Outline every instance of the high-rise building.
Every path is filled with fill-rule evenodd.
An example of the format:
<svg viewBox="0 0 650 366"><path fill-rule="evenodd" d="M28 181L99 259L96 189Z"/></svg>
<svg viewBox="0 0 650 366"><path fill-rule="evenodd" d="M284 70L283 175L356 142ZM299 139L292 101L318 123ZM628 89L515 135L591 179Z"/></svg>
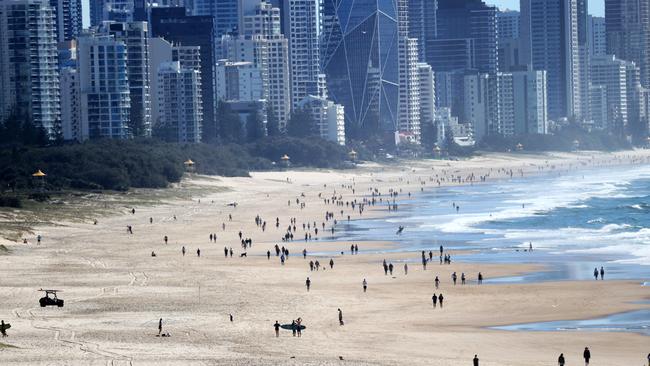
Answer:
<svg viewBox="0 0 650 366"><path fill-rule="evenodd" d="M261 71L264 85L264 97L267 101L269 107L277 119L281 128L285 126L290 114L291 106L288 41L281 32L280 11L269 3L262 0L256 0L257 4L253 6L252 1L242 3L241 16L240 37L224 37L222 46L225 56L231 61L250 61Z"/></svg>
<svg viewBox="0 0 650 366"><path fill-rule="evenodd" d="M581 80L582 75L580 70L581 58L579 39L578 3L585 0L560 0L556 1L538 0L522 0L520 4L521 15L520 24L520 53L523 64L531 64L534 70L547 70L548 107L549 118L574 117L578 119L581 117Z"/></svg>
<svg viewBox="0 0 650 366"><path fill-rule="evenodd" d="M590 15L587 22L588 26L588 39L589 51L590 57L594 57L605 56L607 53L606 30L606 25L604 17L595 17Z"/></svg>
<svg viewBox="0 0 650 366"><path fill-rule="evenodd" d="M57 39L59 42L72 40L79 36L82 30L82 9L81 0L49 0L50 6L54 9L56 22Z"/></svg>
<svg viewBox="0 0 650 366"><path fill-rule="evenodd" d="M217 129L215 115L216 108L215 89L215 66L216 62L214 45L215 33L213 18L209 16L186 16L184 8L180 7L172 8L151 8L151 33L153 37L161 37L175 45L184 46L200 46L200 63L203 115L202 141L207 142L215 141L217 135Z"/></svg>
<svg viewBox="0 0 650 366"><path fill-rule="evenodd" d="M591 77L592 85L601 85L606 88L607 98L607 110L608 112L607 125L603 127L608 131L620 134L624 133L628 123L627 74L627 69L626 61L621 60L612 55L598 57L593 59L591 65Z"/></svg>
<svg viewBox="0 0 650 366"><path fill-rule="evenodd" d="M200 46L175 46L161 38L151 38L150 43L150 73L152 101L152 129L155 136L171 141L192 142L200 141L203 115L202 108L200 77L201 64L200 55ZM185 100L185 105L181 106L179 111L169 110L170 106L166 101L170 99ZM173 84L180 85L188 90L186 95L179 95L174 91L170 91L168 87ZM162 84L161 73L165 74L168 85ZM182 115L177 116L179 123L172 118L182 112Z"/></svg>
<svg viewBox="0 0 650 366"><path fill-rule="evenodd" d="M366 129L393 133L398 128L399 74L399 38L396 0L364 2L349 0L325 0L323 11L323 35L322 67L327 76L328 93L335 102L345 106L346 122L351 130Z"/></svg>
<svg viewBox="0 0 650 366"><path fill-rule="evenodd" d="M421 125L425 123L433 123L435 119L435 115L436 109L435 105L436 95L436 88L434 74L430 65L423 63L418 63L417 68L418 69L419 93L420 121Z"/></svg>
<svg viewBox="0 0 650 366"><path fill-rule="evenodd" d="M490 106L496 106L494 99L495 95L491 95L490 91L489 78L489 74L482 74L473 72L464 76L464 85L463 89L464 95L464 111L465 121L472 126L474 140L478 142L490 133L490 125L492 125Z"/></svg>
<svg viewBox="0 0 650 366"><path fill-rule="evenodd" d="M519 43L520 13L516 11L506 10L506 11L497 11L498 39L498 60L499 70L503 72L511 71L517 68L521 65Z"/></svg>
<svg viewBox="0 0 650 366"><path fill-rule="evenodd" d="M641 86L640 71L639 67L633 62L625 61L626 75L626 87L628 114L628 124L625 131L626 135L632 136L635 142L646 142L645 140L648 135L648 125L647 112L644 106L644 94L647 90Z"/></svg>
<svg viewBox="0 0 650 366"><path fill-rule="evenodd" d="M123 41L116 41L113 35L87 33L78 38L78 63L77 70L78 76L79 96L81 103L81 110L80 119L81 125L80 140L104 138L126 139L132 136L130 129L130 103L129 84L127 68L127 47Z"/></svg>
<svg viewBox="0 0 650 366"><path fill-rule="evenodd" d="M29 117L35 125L41 126L52 135L60 120L60 105L58 61L56 27L54 10L47 0L0 0L0 120L4 120L11 112L15 111Z"/></svg>
<svg viewBox="0 0 650 366"><path fill-rule="evenodd" d="M327 91L323 88L325 76L320 72L320 40L322 27L321 18L321 0L284 0L284 33L289 42L289 67L291 87L291 106L293 110L303 99L309 96L327 97Z"/></svg>
<svg viewBox="0 0 650 366"><path fill-rule="evenodd" d="M151 136L151 99L149 65L149 32L147 22L130 22L126 23L118 22L107 22L102 23L99 29L100 33L111 35L118 41L123 41L127 48L127 74L129 82L130 96L130 133L135 137L146 137Z"/></svg>
<svg viewBox="0 0 650 366"><path fill-rule="evenodd" d="M499 10L497 13L497 18L498 38L500 42L503 39L519 39L520 19L520 14L518 11L508 10L503 11Z"/></svg>
<svg viewBox="0 0 650 366"><path fill-rule="evenodd" d="M548 133L547 85L545 71L513 71L512 76L514 101L514 132L517 135L530 134L544 134Z"/></svg>
<svg viewBox="0 0 650 366"><path fill-rule="evenodd" d="M480 72L493 73L498 70L498 59L497 55L498 43L497 7L489 6L480 0L438 0L437 23L437 36L439 40L446 39L474 39L474 54L475 66ZM426 59L436 71L447 71L436 69L433 63Z"/></svg>
<svg viewBox="0 0 650 366"><path fill-rule="evenodd" d="M420 88L418 64L418 40L404 36L401 40L399 63L399 109L398 130L403 136L407 136L410 141L419 143L420 139ZM406 1L399 0L403 3Z"/></svg>
<svg viewBox="0 0 650 366"><path fill-rule="evenodd" d="M431 42L435 41L437 37L437 28L436 24L437 8L437 0L408 0L408 27L409 37L418 40L418 49L419 61L423 62L426 58L427 50L432 47Z"/></svg>
<svg viewBox="0 0 650 366"><path fill-rule="evenodd" d="M334 142L340 145L345 145L345 116L344 107L331 101L324 97L308 96L297 105L297 108L308 109L311 113L312 117L316 124L320 137L326 140Z"/></svg>
<svg viewBox="0 0 650 366"><path fill-rule="evenodd" d="M255 66L252 62L233 62L225 60L217 60L216 71L217 99L221 101L258 101L263 100L263 94L264 94L261 70Z"/></svg>
<svg viewBox="0 0 650 366"><path fill-rule="evenodd" d="M603 85L590 85L590 118L588 126L602 130L606 129L608 122L607 88Z"/></svg>
<svg viewBox="0 0 650 366"><path fill-rule="evenodd" d="M157 97L160 108L159 112L160 122L163 131L168 131L168 139L175 142L192 143L200 142L202 121L202 110L200 80L200 71L189 68L182 68L179 61L162 64L158 70L158 84Z"/></svg>
<svg viewBox="0 0 650 366"><path fill-rule="evenodd" d="M61 109L61 128L64 140L70 140L83 141L81 117L81 103L79 83L79 78L76 68L72 67L65 67L60 69L60 87Z"/></svg>
<svg viewBox="0 0 650 366"><path fill-rule="evenodd" d="M644 87L650 88L650 3L646 0L605 0L605 16L607 40L607 54L614 55L620 59L633 62L641 69L641 82Z"/></svg>
<svg viewBox="0 0 650 366"><path fill-rule="evenodd" d="M239 4L241 0L193 0L193 7L191 11L191 15L198 16L209 16L214 18L214 36L216 59L224 58L220 48L221 42L221 37L225 35L232 35L236 36L238 34L239 16Z"/></svg>

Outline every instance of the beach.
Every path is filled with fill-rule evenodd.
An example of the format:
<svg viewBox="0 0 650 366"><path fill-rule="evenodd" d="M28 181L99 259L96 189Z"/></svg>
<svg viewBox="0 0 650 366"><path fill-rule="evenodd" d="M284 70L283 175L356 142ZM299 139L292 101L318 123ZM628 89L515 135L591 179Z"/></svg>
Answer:
<svg viewBox="0 0 650 366"><path fill-rule="evenodd" d="M491 154L461 161L434 160L408 161L392 164L363 164L352 170L331 171L293 170L252 173L250 178L188 178L193 185L224 189L186 199L174 198L159 204L120 208L111 214L77 221L60 221L56 225L38 226L24 236L28 243L1 240L11 252L0 256L0 318L12 325L0 346L0 363L11 365L173 365L335 365L469 365L476 353L484 365L553 365L562 352L570 365L582 363L582 350L588 345L593 355L592 365L644 365L649 351L647 336L632 332L550 332L497 330L492 327L551 321L589 319L650 307L650 286L641 286L638 278L598 281L584 280L490 283L489 279L513 277L545 269L535 262L455 261L479 249L451 249L452 264L438 264L438 245L430 245L434 258L423 270L420 249L403 245L394 232L364 240L362 232L356 240L341 239L347 220L387 219L389 192L396 192L397 214L424 195L446 187L468 186L548 175L557 175L622 166L646 166L650 161L650 150L611 153ZM58 294L66 306L39 308L40 288L64 290ZM300 339L284 329L276 339L273 323L287 324L300 317L306 327ZM452 272L467 274L467 285L451 284ZM292 218L296 218L293 241L282 241ZM444 307L432 307L431 294L444 294ZM275 252L275 244L290 251L283 265ZM395 264L393 275L384 275L382 260ZM242 248L239 233L252 240L252 248ZM159 318L170 337L157 337ZM479 271L489 280L481 286L475 282ZM321 270L310 271L309 262L319 260ZM339 325L337 308L343 311L345 325ZM350 254L350 244L359 245L359 254ZM233 249L233 257L224 258L224 247ZM266 223L264 230L255 221L256 216ZM440 289L434 287L435 275L441 279ZM307 277L312 281L309 292L304 285ZM362 280L369 284L364 294ZM313 236L305 242L305 232ZM325 212L334 214L326 221ZM457 214L464 215L464 205Z"/></svg>

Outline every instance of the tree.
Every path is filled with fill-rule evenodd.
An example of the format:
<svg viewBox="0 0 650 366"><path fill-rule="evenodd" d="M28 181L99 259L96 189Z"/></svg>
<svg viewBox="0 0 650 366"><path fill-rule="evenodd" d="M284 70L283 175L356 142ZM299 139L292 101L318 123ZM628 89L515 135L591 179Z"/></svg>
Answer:
<svg viewBox="0 0 650 366"><path fill-rule="evenodd" d="M421 142L425 149L430 152L437 140L437 130L432 121L426 119L421 125Z"/></svg>
<svg viewBox="0 0 650 366"><path fill-rule="evenodd" d="M256 110L255 112L248 115L246 123L246 137L248 142L253 142L258 140L264 138L266 134L263 122L260 113Z"/></svg>
<svg viewBox="0 0 650 366"><path fill-rule="evenodd" d="M271 109L270 104L267 108L267 125L266 127L267 131L267 135L271 137L280 135L281 133L278 119L272 108Z"/></svg>
<svg viewBox="0 0 650 366"><path fill-rule="evenodd" d="M220 101L218 106L217 113L219 131L219 135L222 141L228 143L239 143L243 142L243 132L242 124L237 113L232 112L225 102Z"/></svg>
<svg viewBox="0 0 650 366"><path fill-rule="evenodd" d="M318 135L317 131L316 124L308 108L301 108L294 110L287 124L287 135L295 137L305 137Z"/></svg>
<svg viewBox="0 0 650 366"><path fill-rule="evenodd" d="M44 146L49 143L49 137L47 131L41 126L37 125L26 115L15 110L13 110L7 118L2 123L0 127L0 143L9 144Z"/></svg>

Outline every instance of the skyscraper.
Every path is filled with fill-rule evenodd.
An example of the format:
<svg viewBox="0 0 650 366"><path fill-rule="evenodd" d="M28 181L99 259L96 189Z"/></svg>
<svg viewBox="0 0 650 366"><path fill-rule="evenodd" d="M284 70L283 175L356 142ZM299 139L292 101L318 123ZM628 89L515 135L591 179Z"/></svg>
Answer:
<svg viewBox="0 0 650 366"><path fill-rule="evenodd" d="M605 17L600 17L588 16L588 32L587 30L588 37L589 53L591 57L605 56L607 54L606 31Z"/></svg>
<svg viewBox="0 0 650 366"><path fill-rule="evenodd" d="M427 49L432 47L431 42L437 38L437 22L436 18L438 5L436 0L408 0L408 27L409 37L418 40L418 49L419 61L423 62L426 59Z"/></svg>
<svg viewBox="0 0 650 366"><path fill-rule="evenodd" d="M81 0L49 0L50 5L54 10L55 13L57 38L59 42L72 40L79 36L82 30L82 9Z"/></svg>
<svg viewBox="0 0 650 366"><path fill-rule="evenodd" d="M54 10L47 0L0 0L0 120L4 120L11 112L15 111L29 117L35 125L43 126L51 135L60 120L60 104L58 62L56 42L56 30Z"/></svg>
<svg viewBox="0 0 650 366"><path fill-rule="evenodd" d="M583 0L560 0L556 1L538 0L521 0L520 39L520 50L523 63L532 65L534 70L547 70L548 109L550 118L572 117L581 118L581 74L580 67L581 61L579 44L578 17L578 2Z"/></svg>
<svg viewBox="0 0 650 366"><path fill-rule="evenodd" d="M224 57L220 49L221 37L225 35L238 35L239 13L239 4L241 0L193 0L193 7L191 10L191 15L198 16L209 16L214 18L214 37L216 56L216 60Z"/></svg>
<svg viewBox="0 0 650 366"><path fill-rule="evenodd" d="M123 41L127 48L127 74L129 83L130 95L130 109L129 128L131 135L135 137L145 136L151 136L151 100L149 70L149 32L147 22L131 22L125 23L119 22L104 22L99 29L102 33L111 35L118 41Z"/></svg>
<svg viewBox="0 0 650 366"><path fill-rule="evenodd" d="M162 63L158 70L158 84L157 97L160 109L159 114L162 130L167 132L166 137L170 141L186 143L195 143L201 141L202 111L200 80L200 71L189 68L182 68L180 61Z"/></svg>
<svg viewBox="0 0 650 366"><path fill-rule="evenodd" d="M291 84L291 106L293 110L307 96L327 97L327 92L324 81L325 77L320 71L320 41L322 25L321 20L321 0L285 0L284 7L285 12L284 33L289 42L289 68Z"/></svg>
<svg viewBox="0 0 650 366"><path fill-rule="evenodd" d="M345 106L346 124L353 129L365 128L374 131L395 132L398 126L399 79L399 52L398 13L397 0L377 1L325 0L323 14L325 21L323 28L324 38L322 66L327 75L328 91L334 101Z"/></svg>
<svg viewBox="0 0 650 366"><path fill-rule="evenodd" d="M151 32L153 37L161 37L175 45L200 47L201 67L201 82L203 109L203 118L202 141L207 142L215 141L217 135L217 129L215 115L216 108L215 89L215 66L216 62L214 44L215 34L213 18L209 16L186 16L185 8L179 7L173 8L151 8Z"/></svg>
<svg viewBox="0 0 650 366"><path fill-rule="evenodd" d="M493 73L498 70L497 48L498 50L496 7L486 5L482 0L438 0L437 25L437 39L474 39L474 54L475 66L480 72Z"/></svg>
<svg viewBox="0 0 650 366"><path fill-rule="evenodd" d="M280 10L264 0L256 0L257 4L253 7L251 3L244 2L247 6L242 8L240 31L239 37L225 37L223 47L225 56L231 61L247 61L252 62L261 70L264 87L264 98L275 115L282 129L284 127L291 111L291 102L289 68L289 58L288 41L281 32Z"/></svg>
<svg viewBox="0 0 650 366"><path fill-rule="evenodd" d="M130 108L129 83L127 69L127 47L123 41L117 41L112 35L87 33L78 38L78 84L81 103L81 127L80 140L104 138L126 139L132 136L130 129Z"/></svg>
<svg viewBox="0 0 650 366"><path fill-rule="evenodd" d="M621 59L634 62L641 69L641 82L644 87L650 88L650 3L646 0L605 0L605 17L607 36L607 54L612 54Z"/></svg>
<svg viewBox="0 0 650 366"><path fill-rule="evenodd" d="M503 72L511 71L521 66L519 43L520 13L516 11L497 11L498 37L498 60L499 70Z"/></svg>

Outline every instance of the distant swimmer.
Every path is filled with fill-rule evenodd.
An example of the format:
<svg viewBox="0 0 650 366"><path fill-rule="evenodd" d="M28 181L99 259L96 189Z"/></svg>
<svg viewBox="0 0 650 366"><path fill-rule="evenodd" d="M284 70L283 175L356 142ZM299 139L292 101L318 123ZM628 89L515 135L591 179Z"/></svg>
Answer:
<svg viewBox="0 0 650 366"><path fill-rule="evenodd" d="M404 228L403 226L399 226L398 231L397 229L396 235L400 235L403 232Z"/></svg>

